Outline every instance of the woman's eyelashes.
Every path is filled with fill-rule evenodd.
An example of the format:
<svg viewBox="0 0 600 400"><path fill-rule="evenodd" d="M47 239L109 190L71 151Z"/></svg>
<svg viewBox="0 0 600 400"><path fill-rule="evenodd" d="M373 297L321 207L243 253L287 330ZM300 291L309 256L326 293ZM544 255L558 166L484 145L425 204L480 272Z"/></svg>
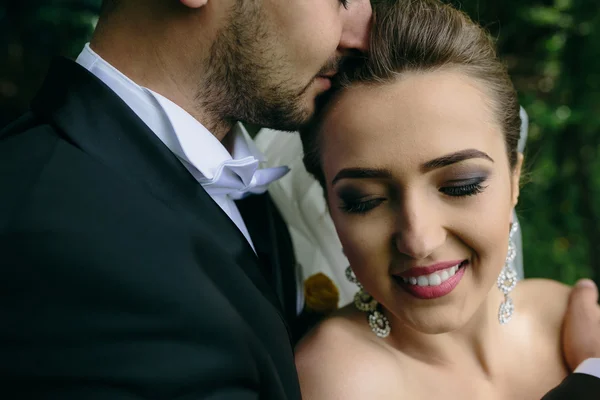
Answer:
<svg viewBox="0 0 600 400"><path fill-rule="evenodd" d="M366 187L358 188L352 185L347 185L337 191L337 196L340 202L339 207L342 212L350 214L364 214L375 208L385 201L387 196L379 189L370 188L368 191Z"/></svg>
<svg viewBox="0 0 600 400"><path fill-rule="evenodd" d="M389 196L373 195L369 195L353 190L342 190L338 195L340 202L339 209L345 213L350 214L366 214L388 200ZM483 192L488 187L483 184L487 181L487 176L481 176L472 178L449 180L437 190L444 195L455 198L463 198L476 195Z"/></svg>
<svg viewBox="0 0 600 400"><path fill-rule="evenodd" d="M340 208L343 212L351 214L364 214L370 211L385 201L385 198L375 198L353 199L345 199L341 198Z"/></svg>
<svg viewBox="0 0 600 400"><path fill-rule="evenodd" d="M447 184L439 188L440 192L448 196L455 197L464 197L473 196L478 194L484 191L487 186L484 186L484 182L486 181L487 177L478 177L469 179L449 181L452 184Z"/></svg>

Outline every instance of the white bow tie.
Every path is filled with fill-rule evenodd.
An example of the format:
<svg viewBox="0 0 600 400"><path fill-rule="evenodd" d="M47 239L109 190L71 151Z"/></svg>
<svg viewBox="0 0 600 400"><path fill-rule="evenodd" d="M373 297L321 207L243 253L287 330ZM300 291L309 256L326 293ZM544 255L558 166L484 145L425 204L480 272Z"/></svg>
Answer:
<svg viewBox="0 0 600 400"><path fill-rule="evenodd" d="M281 178L289 172L289 168L286 166L259 169L259 161L254 157L251 156L240 159L233 159L225 161L219 166L212 179L200 179L200 183L211 196L216 195L227 195L235 200L241 199L251 194L259 194L264 193L267 189L269 184Z"/></svg>

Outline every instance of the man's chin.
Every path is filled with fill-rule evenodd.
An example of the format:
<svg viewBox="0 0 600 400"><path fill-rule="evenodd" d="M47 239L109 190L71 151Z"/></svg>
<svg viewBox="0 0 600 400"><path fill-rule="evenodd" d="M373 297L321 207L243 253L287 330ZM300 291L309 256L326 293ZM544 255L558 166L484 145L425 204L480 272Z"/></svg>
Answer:
<svg viewBox="0 0 600 400"><path fill-rule="evenodd" d="M280 102L271 103L269 107L262 108L256 113L245 113L244 118L238 118L239 120L253 125L271 129L292 132L297 131L311 121L317 107L319 93L311 88L300 95L296 95L294 101ZM285 99L292 100L289 96Z"/></svg>
<svg viewBox="0 0 600 400"><path fill-rule="evenodd" d="M314 99L313 102L299 107L293 112L281 113L283 112L274 112L265 117L263 121L250 121L251 124L260 126L266 128L282 131L294 132L297 131L308 123L314 115L315 108Z"/></svg>

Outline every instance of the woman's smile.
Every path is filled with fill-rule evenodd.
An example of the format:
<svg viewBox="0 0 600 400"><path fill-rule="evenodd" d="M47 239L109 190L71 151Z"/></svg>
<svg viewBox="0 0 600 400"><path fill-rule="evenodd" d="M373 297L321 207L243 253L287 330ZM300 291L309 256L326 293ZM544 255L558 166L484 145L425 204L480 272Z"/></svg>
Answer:
<svg viewBox="0 0 600 400"><path fill-rule="evenodd" d="M453 291L460 282L469 263L467 259L459 262L454 261L450 262L439 263L428 267L414 267L399 275L393 275L395 282L404 290L408 293L420 299L432 299L441 297L446 295Z"/></svg>

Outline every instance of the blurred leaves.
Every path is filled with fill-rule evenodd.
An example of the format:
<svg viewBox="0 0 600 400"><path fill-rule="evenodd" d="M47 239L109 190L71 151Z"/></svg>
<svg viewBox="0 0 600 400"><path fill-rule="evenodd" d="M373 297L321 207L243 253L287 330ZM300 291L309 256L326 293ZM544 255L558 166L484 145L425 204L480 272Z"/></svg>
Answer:
<svg viewBox="0 0 600 400"><path fill-rule="evenodd" d="M96 22L101 0L29 0L25 2L12 1L0 6L0 68L0 126L4 125L27 109L29 102L39 87L51 60L54 55L76 56L92 32Z"/></svg>
<svg viewBox="0 0 600 400"><path fill-rule="evenodd" d="M579 277L590 276L600 279L600 144L599 138L600 120L600 8L595 0L450 0L485 26L497 40L502 55L506 61L520 96L520 100L530 116L530 133L526 151L526 169L529 179L521 194L518 209L523 230L525 269L527 276L548 277L572 283ZM0 127L23 112L40 84L52 56L58 54L75 57L92 32L101 0L29 0L0 6Z"/></svg>

